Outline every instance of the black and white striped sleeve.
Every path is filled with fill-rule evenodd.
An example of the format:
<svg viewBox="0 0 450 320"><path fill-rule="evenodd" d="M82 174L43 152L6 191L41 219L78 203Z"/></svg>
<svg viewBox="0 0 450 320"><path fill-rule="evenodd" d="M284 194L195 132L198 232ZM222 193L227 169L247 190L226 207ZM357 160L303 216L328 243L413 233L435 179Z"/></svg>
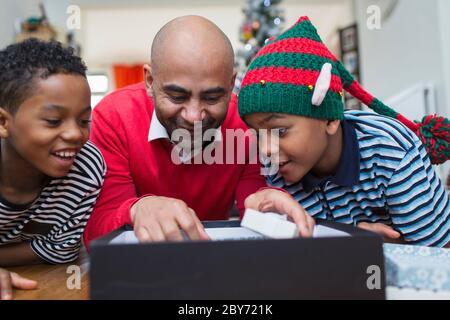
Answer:
<svg viewBox="0 0 450 320"><path fill-rule="evenodd" d="M65 183L62 193L68 195L70 192L70 198L75 201L69 201L67 196L61 196L54 202L59 204L54 208L54 212L62 219L61 223L55 225L50 233L44 236L38 236L31 241L31 246L34 252L44 260L52 264L62 264L72 262L78 258L79 251L84 230L102 186L106 168L103 158L97 148L89 143L80 154L76 163L75 168Z"/></svg>

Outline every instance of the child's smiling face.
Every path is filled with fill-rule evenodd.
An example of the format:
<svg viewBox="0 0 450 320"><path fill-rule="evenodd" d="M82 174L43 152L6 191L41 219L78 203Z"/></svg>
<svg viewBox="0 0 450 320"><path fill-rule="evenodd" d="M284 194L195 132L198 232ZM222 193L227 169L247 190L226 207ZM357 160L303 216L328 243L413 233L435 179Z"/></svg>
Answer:
<svg viewBox="0 0 450 320"><path fill-rule="evenodd" d="M89 138L91 110L90 103L90 91L87 79L80 75L68 74L54 74L45 79L38 78L34 80L33 92L18 108L14 115L8 113L7 120L7 130L1 135L10 147L6 148L19 158L47 176L56 178L65 176L73 164L76 155Z"/></svg>
<svg viewBox="0 0 450 320"><path fill-rule="evenodd" d="M259 143L261 152L279 159L279 172L287 183L295 183L301 180L308 172L313 171L316 175L326 174L335 168L329 168L330 164L326 158L327 152L330 151L330 141L331 137L335 136L339 128L340 121L332 121L315 119L294 115L275 113L255 113L244 116L244 119L248 126L258 131L262 129L278 131L279 139L278 147L274 144L270 144L270 132L266 135L260 135L260 137L267 136L268 141L264 141L260 138Z"/></svg>

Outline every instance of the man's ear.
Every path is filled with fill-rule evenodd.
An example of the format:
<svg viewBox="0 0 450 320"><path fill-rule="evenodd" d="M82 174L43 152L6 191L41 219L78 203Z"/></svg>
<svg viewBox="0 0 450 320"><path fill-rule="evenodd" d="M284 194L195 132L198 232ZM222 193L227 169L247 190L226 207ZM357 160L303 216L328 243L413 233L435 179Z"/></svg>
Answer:
<svg viewBox="0 0 450 320"><path fill-rule="evenodd" d="M237 76L237 70L234 69L231 82L230 86L230 90L233 91L235 85L235 81Z"/></svg>
<svg viewBox="0 0 450 320"><path fill-rule="evenodd" d="M150 64L145 64L144 67L144 77L147 95L150 97L154 96L153 95L152 93L153 77L153 71L151 66L151 62Z"/></svg>
<svg viewBox="0 0 450 320"><path fill-rule="evenodd" d="M6 110L4 108L0 107L0 138L8 138L9 134L9 128L12 118L11 114Z"/></svg>
<svg viewBox="0 0 450 320"><path fill-rule="evenodd" d="M340 126L341 121L339 120L329 120L327 123L326 127L326 131L328 135L334 135L337 133Z"/></svg>

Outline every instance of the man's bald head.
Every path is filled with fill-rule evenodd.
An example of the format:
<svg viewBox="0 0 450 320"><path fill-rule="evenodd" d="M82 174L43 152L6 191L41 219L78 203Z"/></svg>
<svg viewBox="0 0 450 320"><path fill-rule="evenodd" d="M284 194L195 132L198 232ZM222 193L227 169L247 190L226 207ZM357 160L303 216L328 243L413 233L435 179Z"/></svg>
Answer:
<svg viewBox="0 0 450 320"><path fill-rule="evenodd" d="M202 59L204 63L220 62L224 67L232 71L234 64L234 52L230 41L226 35L213 23L207 19L199 16L184 16L172 20L162 27L156 35L153 41L151 51L151 62L154 74L158 68L166 63L170 63L170 58L175 55L194 61L196 59Z"/></svg>
<svg viewBox="0 0 450 320"><path fill-rule="evenodd" d="M226 117L235 81L234 62L234 54L230 41L226 36L217 26L207 19L196 16L185 16L173 20L166 24L157 34L152 45L151 64L144 66L147 94L153 101L156 115L171 137L176 129L193 130L195 123L201 123L203 132L220 127ZM186 140L187 144L195 142Z"/></svg>

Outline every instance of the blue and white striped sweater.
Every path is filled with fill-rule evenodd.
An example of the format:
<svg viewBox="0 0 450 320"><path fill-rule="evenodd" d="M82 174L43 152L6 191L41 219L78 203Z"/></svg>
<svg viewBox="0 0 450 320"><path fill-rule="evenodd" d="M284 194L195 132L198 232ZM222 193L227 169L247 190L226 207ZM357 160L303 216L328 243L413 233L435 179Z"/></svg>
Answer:
<svg viewBox="0 0 450 320"><path fill-rule="evenodd" d="M287 190L314 218L330 219L343 223L356 225L361 222L380 222L390 225L402 234L403 238L410 243L428 246L445 246L450 240L450 200L444 186L433 169L425 148L416 135L395 119L373 113L357 111L347 111L345 115L344 131L353 130L356 134L354 153L359 153L359 172L345 172L348 176L355 174L354 181L359 181L348 186L338 185L331 178L310 190L304 187L304 181L288 186L279 174L268 178L269 184ZM340 161L357 161L358 156L346 154L345 152ZM344 139L350 139L348 134L344 134ZM344 144L350 143L346 140Z"/></svg>

